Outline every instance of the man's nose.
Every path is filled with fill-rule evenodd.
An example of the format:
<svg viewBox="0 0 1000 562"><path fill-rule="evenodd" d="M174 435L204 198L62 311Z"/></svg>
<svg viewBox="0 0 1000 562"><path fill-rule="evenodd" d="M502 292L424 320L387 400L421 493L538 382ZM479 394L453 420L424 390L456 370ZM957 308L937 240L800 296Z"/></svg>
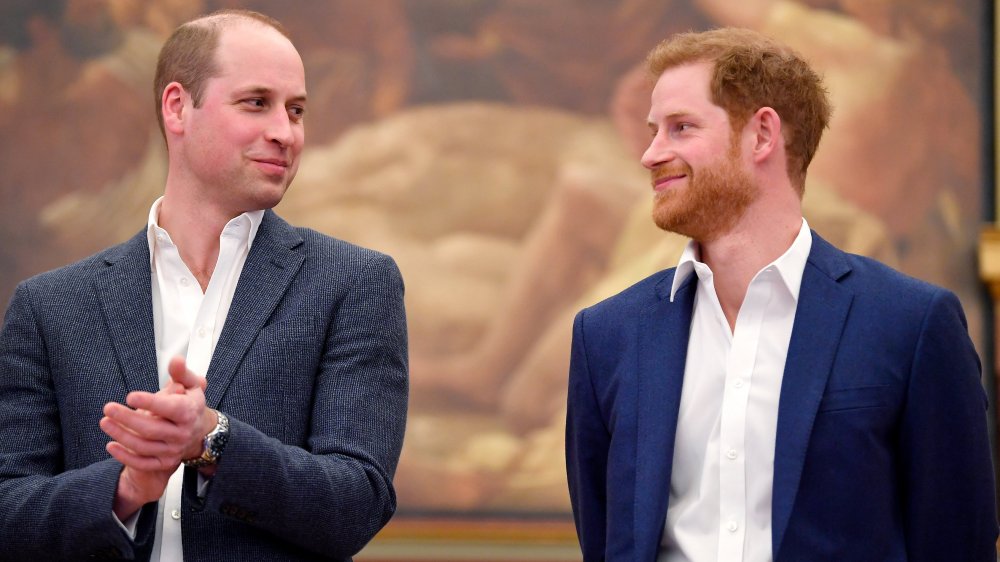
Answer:
<svg viewBox="0 0 1000 562"><path fill-rule="evenodd" d="M295 126L288 114L283 110L275 111L273 116L269 120L266 132L267 140L275 142L282 146L288 147L295 142L296 136L294 128Z"/></svg>
<svg viewBox="0 0 1000 562"><path fill-rule="evenodd" d="M642 156L640 160L643 166L651 170L673 159L674 153L666 136L658 132L653 138Z"/></svg>

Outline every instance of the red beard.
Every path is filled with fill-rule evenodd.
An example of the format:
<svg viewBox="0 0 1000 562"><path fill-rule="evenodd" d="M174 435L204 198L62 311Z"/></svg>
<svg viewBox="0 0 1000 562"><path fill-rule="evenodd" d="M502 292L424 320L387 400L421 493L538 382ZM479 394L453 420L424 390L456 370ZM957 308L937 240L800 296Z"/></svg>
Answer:
<svg viewBox="0 0 1000 562"><path fill-rule="evenodd" d="M654 186L658 179L668 176L686 175L686 184L668 188L655 194L653 218L656 225L664 230L678 233L701 242L711 241L728 232L743 215L748 207L758 196L759 189L749 174L739 166L739 159L733 147L718 164L701 169L696 174L689 165L683 161L654 168L651 173Z"/></svg>

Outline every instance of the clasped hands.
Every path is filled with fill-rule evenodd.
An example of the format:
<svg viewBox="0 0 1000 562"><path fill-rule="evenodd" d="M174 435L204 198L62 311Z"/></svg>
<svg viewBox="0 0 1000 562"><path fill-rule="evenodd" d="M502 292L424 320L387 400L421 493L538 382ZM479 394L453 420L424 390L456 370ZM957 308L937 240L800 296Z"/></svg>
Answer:
<svg viewBox="0 0 1000 562"><path fill-rule="evenodd" d="M126 405L110 402L104 406L100 428L114 440L105 446L110 455L124 465L119 480L113 507L115 513L122 522L147 503L161 498L171 475L184 460L201 456L204 438L218 423L217 413L205 405L206 379L190 371L183 357L173 357L168 366L170 381L166 387L155 393L134 390L126 396Z"/></svg>

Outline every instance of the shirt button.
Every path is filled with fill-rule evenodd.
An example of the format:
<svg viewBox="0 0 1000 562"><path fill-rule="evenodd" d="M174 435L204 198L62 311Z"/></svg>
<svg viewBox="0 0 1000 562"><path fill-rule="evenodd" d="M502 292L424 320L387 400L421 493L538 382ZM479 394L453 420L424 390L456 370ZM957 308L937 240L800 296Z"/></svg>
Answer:
<svg viewBox="0 0 1000 562"><path fill-rule="evenodd" d="M172 519L176 520L180 520L181 518L181 513L179 510L175 509L171 511L170 515Z"/></svg>
<svg viewBox="0 0 1000 562"><path fill-rule="evenodd" d="M736 459L738 455L736 450L734 449L729 449L726 453L726 457L731 460L735 460Z"/></svg>
<svg viewBox="0 0 1000 562"><path fill-rule="evenodd" d="M190 282L189 281L186 277L182 277L179 282L182 287L186 287L188 286Z"/></svg>
<svg viewBox="0 0 1000 562"><path fill-rule="evenodd" d="M726 527L727 531L728 531L732 533L737 531L739 527L738 524L735 520L731 520L727 523Z"/></svg>
<svg viewBox="0 0 1000 562"><path fill-rule="evenodd" d="M737 379L734 383L734 387L737 388L742 388L744 384L743 380L741 379Z"/></svg>
<svg viewBox="0 0 1000 562"><path fill-rule="evenodd" d="M206 337L207 331L204 327L199 327L197 330L197 335L202 338Z"/></svg>

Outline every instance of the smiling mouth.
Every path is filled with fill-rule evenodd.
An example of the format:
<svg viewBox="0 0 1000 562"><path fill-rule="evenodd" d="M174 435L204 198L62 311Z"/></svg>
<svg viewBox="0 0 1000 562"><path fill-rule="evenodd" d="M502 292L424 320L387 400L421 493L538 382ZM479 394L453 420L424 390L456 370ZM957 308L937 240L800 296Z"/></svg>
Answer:
<svg viewBox="0 0 1000 562"><path fill-rule="evenodd" d="M254 161L262 164L266 164L286 168L288 167L288 162L284 160L278 159L254 159Z"/></svg>
<svg viewBox="0 0 1000 562"><path fill-rule="evenodd" d="M653 178L653 189L658 192L667 189L669 185L686 177L686 174L664 174Z"/></svg>
<svg viewBox="0 0 1000 562"><path fill-rule="evenodd" d="M288 161L280 159L252 159L265 174L270 175L282 175L287 172L289 165Z"/></svg>

